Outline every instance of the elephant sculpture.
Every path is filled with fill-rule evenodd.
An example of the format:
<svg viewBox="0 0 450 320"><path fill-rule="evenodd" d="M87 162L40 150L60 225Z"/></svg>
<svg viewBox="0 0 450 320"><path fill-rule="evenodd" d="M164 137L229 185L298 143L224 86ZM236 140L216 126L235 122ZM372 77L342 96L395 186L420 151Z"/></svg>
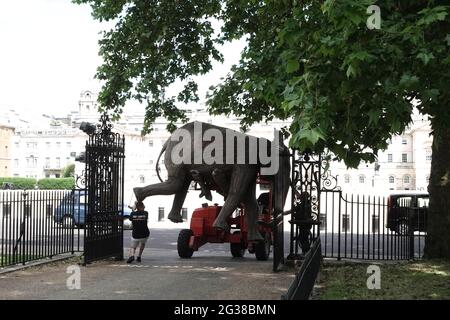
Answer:
<svg viewBox="0 0 450 320"><path fill-rule="evenodd" d="M276 132L274 141L250 136L230 129L196 121L187 124L177 129L165 143L162 149L157 162L157 173L161 156L165 151L164 162L168 175L167 180L143 187L137 187L133 189L137 201L142 201L147 197L155 195L168 195L175 194L173 205L168 217L173 222L183 222L180 212L192 181L198 182L202 189L202 194L210 199L210 190L214 189L225 197L225 202L213 225L217 229L225 230L229 228L227 219L241 203L245 206L248 229L247 240L252 241L264 240L257 229L258 207L256 196L256 179L258 174L266 180L272 181L279 193L281 211L285 201L290 183L290 163L289 150L283 143L282 138L277 139L278 132Z"/></svg>

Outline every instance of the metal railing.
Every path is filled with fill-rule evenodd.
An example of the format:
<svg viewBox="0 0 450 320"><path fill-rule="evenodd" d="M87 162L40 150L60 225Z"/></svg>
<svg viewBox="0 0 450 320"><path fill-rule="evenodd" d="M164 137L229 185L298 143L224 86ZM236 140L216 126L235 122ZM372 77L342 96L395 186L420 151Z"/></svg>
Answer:
<svg viewBox="0 0 450 320"><path fill-rule="evenodd" d="M39 259L48 258L61 254L72 253L80 250L80 229L75 230L75 225L80 224L84 218L80 209L81 204L74 199L80 199L79 190L54 190L50 191L42 190L12 191L0 191L0 267L22 264ZM74 239L77 234L78 240Z"/></svg>
<svg viewBox="0 0 450 320"><path fill-rule="evenodd" d="M381 260L402 260L419 259L423 256L426 234L426 207L418 208L412 203L404 201L398 201L395 205L391 203L384 197L373 196L343 195L341 191L322 192L321 197L322 204L321 208L322 212L320 216L321 227L322 252L324 257L343 259Z"/></svg>

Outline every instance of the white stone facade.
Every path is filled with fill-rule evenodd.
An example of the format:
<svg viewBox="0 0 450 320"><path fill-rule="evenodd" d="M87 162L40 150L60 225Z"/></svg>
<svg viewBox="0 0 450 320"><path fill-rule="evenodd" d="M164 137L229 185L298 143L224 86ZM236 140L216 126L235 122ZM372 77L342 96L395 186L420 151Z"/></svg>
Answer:
<svg viewBox="0 0 450 320"><path fill-rule="evenodd" d="M9 115L13 121L8 122L16 129L13 137L11 155L13 176L41 178L57 176L64 166L75 162L75 157L83 152L87 136L78 129L81 122L97 122L99 115L96 110L97 95L91 91L82 91L77 111L73 113L66 119L54 119L48 116L43 116L26 119L17 114ZM415 114L413 123L403 135L394 137L388 149L378 155L379 170L375 172L375 164L362 164L358 169L348 170L343 163L331 163L331 175L337 175L339 184L345 193L372 194L386 195L392 190L426 190L427 186L431 162L431 142L429 121ZM158 156L164 143L170 135L166 130L167 121L163 119L157 119L152 133L144 137L140 135L145 114L133 113L135 114L124 114L119 122L114 125L115 130L125 135L126 139L125 182L125 192L124 201L126 205L132 204L134 200L132 189L137 186L142 186L159 182L155 168ZM157 196L146 199L145 203L152 223L161 220L160 225L166 225L165 221L172 204L173 196ZM211 117L202 107L187 113L190 119L239 130L239 119L223 116ZM289 124L280 121L267 124L254 125L248 133L255 136L272 140L274 127L279 129ZM198 198L199 191L190 191L185 202L188 220L194 209L208 200ZM76 162L76 173L80 175L85 165ZM223 203L222 197L215 194L212 203ZM164 164L160 163L161 168L164 169Z"/></svg>

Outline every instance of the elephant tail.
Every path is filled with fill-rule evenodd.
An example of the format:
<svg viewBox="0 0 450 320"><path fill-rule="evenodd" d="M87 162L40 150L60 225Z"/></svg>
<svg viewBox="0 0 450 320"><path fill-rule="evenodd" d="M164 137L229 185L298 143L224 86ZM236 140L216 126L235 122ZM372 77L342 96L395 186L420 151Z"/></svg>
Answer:
<svg viewBox="0 0 450 320"><path fill-rule="evenodd" d="M166 151L169 140L169 138L164 144L158 157L156 164L156 172L158 177L160 181L160 182L164 182L163 181L160 175L160 169L159 162L162 155L165 151Z"/></svg>

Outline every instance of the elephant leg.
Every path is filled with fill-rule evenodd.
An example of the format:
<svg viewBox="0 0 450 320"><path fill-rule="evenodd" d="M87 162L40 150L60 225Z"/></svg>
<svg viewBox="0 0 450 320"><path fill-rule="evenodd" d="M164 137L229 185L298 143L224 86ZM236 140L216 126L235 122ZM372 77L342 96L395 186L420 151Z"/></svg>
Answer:
<svg viewBox="0 0 450 320"><path fill-rule="evenodd" d="M244 197L247 190L248 190L249 186L256 183L256 175L257 171L256 167L242 166L235 166L232 173L230 181L230 185L227 197L223 206L220 212L213 225L213 227L224 230L228 230L229 226L227 222L227 218L235 211L238 206L240 202Z"/></svg>
<svg viewBox="0 0 450 320"><path fill-rule="evenodd" d="M210 190L206 185L203 179L198 170L191 170L190 172L192 177L196 183L197 182L200 186L201 188L201 192L199 196L200 197L206 196L205 197L206 199L210 201L212 200L212 195Z"/></svg>
<svg viewBox="0 0 450 320"><path fill-rule="evenodd" d="M168 216L168 219L176 223L183 222L182 216L181 216L180 212L183 206L189 188L190 182L188 179L183 186L183 188L176 192L173 203L172 208Z"/></svg>
<svg viewBox="0 0 450 320"><path fill-rule="evenodd" d="M230 181L229 177L223 170L215 168L212 173L212 177L217 186L220 188L223 194L224 198L226 198L230 187Z"/></svg>
<svg viewBox="0 0 450 320"><path fill-rule="evenodd" d="M142 201L146 198L150 196L157 195L171 195L177 193L181 189L182 189L185 183L185 179L186 175L184 170L180 169L175 172L169 176L168 180L163 182L150 185L143 187L137 187L133 189L137 201Z"/></svg>
<svg viewBox="0 0 450 320"><path fill-rule="evenodd" d="M258 206L256 198L256 184L252 184L249 188L246 193L244 202L247 225L247 230L248 232L247 237L248 241L260 241L264 240L264 239L259 232L257 227L258 211Z"/></svg>

